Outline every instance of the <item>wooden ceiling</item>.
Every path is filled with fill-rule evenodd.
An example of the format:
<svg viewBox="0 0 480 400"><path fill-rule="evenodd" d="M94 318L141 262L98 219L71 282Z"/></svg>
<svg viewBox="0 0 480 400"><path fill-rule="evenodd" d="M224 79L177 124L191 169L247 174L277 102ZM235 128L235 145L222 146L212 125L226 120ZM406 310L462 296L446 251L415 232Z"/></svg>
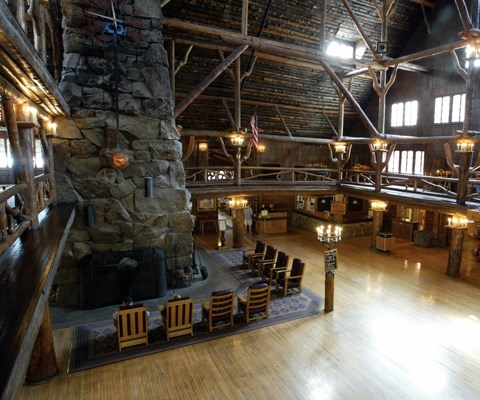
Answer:
<svg viewBox="0 0 480 400"><path fill-rule="evenodd" d="M276 53L275 49L257 48L255 53L258 57L249 76L242 82L241 126L246 127L252 114L256 108L260 130L270 134L287 135L285 124L293 136L329 138L335 135L330 123L336 128L338 124L338 95L329 77L314 58L322 55L322 42L327 44L335 39L345 40L365 47L364 41L341 1L327 1L324 10L324 1L312 0L250 0L249 4L248 31L249 36L272 40L280 46L290 46L312 56L312 60ZM184 0L172 0L164 5L163 10L165 18L164 34L167 41L175 39L176 63L182 62L190 44L194 45L185 64L176 75L176 105L223 60L218 50L223 49L224 58L239 45L242 22L242 1ZM227 104L233 115L234 101L234 84L230 73L224 71L176 120L185 129L217 131L231 130L232 126L222 101ZM389 57L398 58L414 31L427 20L435 2L422 0L385 1L392 4L394 10L388 26ZM349 0L348 4L373 44L381 39L381 22L375 3L381 8L383 4L382 0L360 1ZM352 78L350 89L354 97L362 106L366 105L373 94L371 78L365 74ZM338 75L372 64L372 52L367 48L361 58L342 65L337 62L334 66ZM346 102L345 135L354 136L366 131L355 115L354 109ZM231 32L233 35L210 34L201 29L186 28L178 20ZM252 51L250 47L241 56L242 74L251 65Z"/></svg>

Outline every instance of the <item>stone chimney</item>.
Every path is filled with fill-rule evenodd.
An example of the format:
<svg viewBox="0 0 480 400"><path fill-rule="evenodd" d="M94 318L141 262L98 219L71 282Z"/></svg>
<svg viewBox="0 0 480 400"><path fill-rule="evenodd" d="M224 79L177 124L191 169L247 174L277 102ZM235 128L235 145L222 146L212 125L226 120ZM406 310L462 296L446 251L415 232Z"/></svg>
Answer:
<svg viewBox="0 0 480 400"><path fill-rule="evenodd" d="M118 35L118 116L116 110L115 69L113 35L108 33L107 21L90 13L112 16L110 2L94 2L83 0L62 0L64 61L60 87L72 110L72 118L57 120L57 137L54 141L55 165L59 202L76 202L79 208L56 280L58 291L57 303L68 306L78 305L78 261L84 256L95 251L123 251L141 247L160 247L167 257L169 285L183 286L191 274L193 243L192 235L193 223L188 207L191 195L185 188L185 176L182 161L182 145L172 117L174 107L169 79L167 54L164 48L160 1L152 0L119 1L118 19L125 22L125 35ZM110 157L116 150L128 156L129 164L123 169L113 169ZM145 182L151 176L153 183L152 197L146 197ZM87 226L86 209L93 211L95 225ZM118 117L119 133L115 132Z"/></svg>

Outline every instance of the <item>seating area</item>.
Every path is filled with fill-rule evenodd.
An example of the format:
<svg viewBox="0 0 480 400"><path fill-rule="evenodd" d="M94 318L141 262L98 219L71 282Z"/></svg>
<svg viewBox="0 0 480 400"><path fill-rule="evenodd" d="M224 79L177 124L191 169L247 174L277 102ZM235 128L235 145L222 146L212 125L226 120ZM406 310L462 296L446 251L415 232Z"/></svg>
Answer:
<svg viewBox="0 0 480 400"><path fill-rule="evenodd" d="M269 318L270 311L269 307L272 290L278 295L284 296L302 293L302 282L305 269L305 262L298 258L293 258L290 266L290 255L261 240L257 240L255 248L244 250L242 256L243 263L237 267L247 270L253 281L249 283L248 289L241 293L231 289L211 292L208 300L201 299L201 324L210 332L235 326L236 322L241 324L244 320L247 324L253 321ZM161 329L163 337L168 341L177 337L194 336L194 299L189 297L182 297L177 294L164 305L158 305L162 321ZM143 305L121 306L118 312L118 321L115 325L118 331L119 348L141 344L148 345L148 312ZM237 299L237 306L235 314L235 303Z"/></svg>

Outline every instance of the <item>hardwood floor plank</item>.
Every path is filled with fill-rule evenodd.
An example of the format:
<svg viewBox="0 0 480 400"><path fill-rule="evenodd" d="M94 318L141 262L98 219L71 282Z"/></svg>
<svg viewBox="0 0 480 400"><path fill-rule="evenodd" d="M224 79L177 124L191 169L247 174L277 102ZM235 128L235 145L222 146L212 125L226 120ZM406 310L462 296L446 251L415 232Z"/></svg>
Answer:
<svg viewBox="0 0 480 400"><path fill-rule="evenodd" d="M55 344L62 374L50 382L40 386L21 388L19 399L223 399L410 399L479 399L480 383L477 378L480 365L480 265L471 254L471 248L477 243L471 239L466 240L460 279L451 279L446 274L448 248L420 248L409 242L397 241L391 254L369 249L370 237L343 240L338 247L338 268L335 278L335 306L333 312L310 317L153 355L67 375L66 370L72 329L55 331ZM303 258L307 264L304 286L324 296L323 248L312 232L294 229L287 235L271 235L264 239L295 257ZM197 236L197 244L213 251L216 240L214 233ZM247 236L248 245L254 244L255 236Z"/></svg>

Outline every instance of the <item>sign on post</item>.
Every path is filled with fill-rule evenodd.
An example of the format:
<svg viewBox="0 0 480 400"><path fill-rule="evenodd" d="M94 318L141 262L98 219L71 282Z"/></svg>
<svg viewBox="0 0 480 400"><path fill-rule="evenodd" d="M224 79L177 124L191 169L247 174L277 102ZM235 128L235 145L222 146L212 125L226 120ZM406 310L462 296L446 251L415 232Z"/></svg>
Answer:
<svg viewBox="0 0 480 400"><path fill-rule="evenodd" d="M332 270L337 269L337 249L332 249L324 252L325 261L324 262L325 268L327 272L330 271L334 271Z"/></svg>

